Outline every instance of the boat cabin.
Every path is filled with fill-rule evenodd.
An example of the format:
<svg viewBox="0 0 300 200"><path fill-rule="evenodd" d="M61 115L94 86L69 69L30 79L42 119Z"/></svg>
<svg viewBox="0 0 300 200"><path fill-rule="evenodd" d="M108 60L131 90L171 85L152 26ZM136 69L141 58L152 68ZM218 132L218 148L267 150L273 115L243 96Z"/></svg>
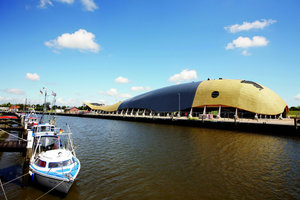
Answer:
<svg viewBox="0 0 300 200"><path fill-rule="evenodd" d="M59 168L68 166L74 163L76 163L76 161L74 157L71 158L73 159L70 159L58 162L48 162L43 160L39 158L36 159L35 163L37 166L45 168L45 167L50 168Z"/></svg>
<svg viewBox="0 0 300 200"><path fill-rule="evenodd" d="M51 125L47 123L48 124L41 124L37 126L34 126L33 129L32 128L34 134L40 133L38 134L44 134L51 133L51 132L55 134L56 133L55 126L53 125Z"/></svg>

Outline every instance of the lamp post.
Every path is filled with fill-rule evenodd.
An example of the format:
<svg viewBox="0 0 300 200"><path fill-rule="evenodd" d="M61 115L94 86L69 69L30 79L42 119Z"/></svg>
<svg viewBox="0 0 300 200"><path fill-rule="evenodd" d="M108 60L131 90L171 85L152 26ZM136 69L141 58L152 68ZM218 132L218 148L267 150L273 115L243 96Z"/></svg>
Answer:
<svg viewBox="0 0 300 200"><path fill-rule="evenodd" d="M179 104L178 107L179 105L178 117L180 117L180 93L178 93L179 102L178 100Z"/></svg>

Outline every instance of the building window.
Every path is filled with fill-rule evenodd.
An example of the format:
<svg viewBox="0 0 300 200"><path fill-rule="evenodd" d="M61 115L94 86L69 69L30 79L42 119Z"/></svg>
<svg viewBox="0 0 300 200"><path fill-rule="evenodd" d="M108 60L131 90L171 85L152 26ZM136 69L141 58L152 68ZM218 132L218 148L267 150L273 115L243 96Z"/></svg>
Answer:
<svg viewBox="0 0 300 200"><path fill-rule="evenodd" d="M212 99L213 98L217 98L219 96L219 92L217 91L213 91L211 94Z"/></svg>

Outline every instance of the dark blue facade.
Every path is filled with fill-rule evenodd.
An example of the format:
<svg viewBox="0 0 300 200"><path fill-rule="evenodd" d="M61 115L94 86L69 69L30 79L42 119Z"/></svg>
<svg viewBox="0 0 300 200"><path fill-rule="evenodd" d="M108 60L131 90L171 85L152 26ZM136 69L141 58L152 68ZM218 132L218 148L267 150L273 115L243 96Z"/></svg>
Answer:
<svg viewBox="0 0 300 200"><path fill-rule="evenodd" d="M191 108L197 88L201 82L190 82L192 83L187 83L170 86L148 92L137 96L127 100L120 104L118 110L130 108L129 109L135 108L136 109L149 109L158 112L172 112L180 110L185 110L183 109ZM180 106L179 104L180 101Z"/></svg>

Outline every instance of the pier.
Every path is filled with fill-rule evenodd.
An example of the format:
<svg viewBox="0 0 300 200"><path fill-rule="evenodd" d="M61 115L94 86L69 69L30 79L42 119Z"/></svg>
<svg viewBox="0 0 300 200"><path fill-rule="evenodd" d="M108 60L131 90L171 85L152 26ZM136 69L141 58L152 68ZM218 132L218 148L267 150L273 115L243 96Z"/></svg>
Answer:
<svg viewBox="0 0 300 200"><path fill-rule="evenodd" d="M0 143L0 152L20 152L24 158L23 167L23 174L28 174L29 170L29 162L32 155L32 141L31 134L28 134L28 132L27 127L22 126L24 125L23 121L24 119L16 114L17 113L11 113L3 112L1 113L0 126L0 134L1 138ZM23 180L22 181L24 186L28 184L28 176L23 176Z"/></svg>

